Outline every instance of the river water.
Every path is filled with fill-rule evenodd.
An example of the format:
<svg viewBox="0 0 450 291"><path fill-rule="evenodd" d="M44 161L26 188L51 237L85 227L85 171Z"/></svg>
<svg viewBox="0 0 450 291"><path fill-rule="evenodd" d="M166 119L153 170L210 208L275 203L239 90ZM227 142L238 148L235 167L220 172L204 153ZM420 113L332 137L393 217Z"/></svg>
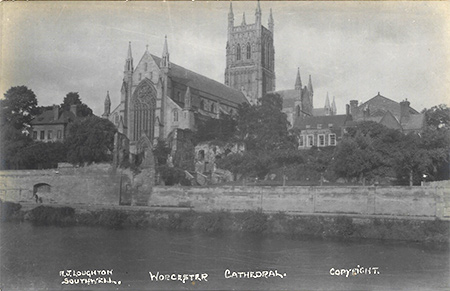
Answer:
<svg viewBox="0 0 450 291"><path fill-rule="evenodd" d="M249 234L210 234L191 232L179 232L148 229L123 229L117 230L95 227L78 226L74 227L36 226L29 223L3 223L0 228L1 250L1 290L221 290L444 290L449 288L449 251L439 247L410 242L392 242L373 240L346 241L314 239L291 239L280 236L271 237ZM107 276L92 275L91 278L103 277L109 283L87 285L88 276L69 277L67 272L60 274L66 270L113 270ZM362 274L337 276L335 270L329 270L354 268L358 265L363 268L378 267L379 274ZM254 271L253 277L261 275L258 271L273 271L268 278L226 278L225 270L236 271ZM152 281L148 272L174 275L175 281ZM198 278L193 277L184 283L177 280L179 274L199 274ZM82 284L61 284L68 278L86 279ZM207 274L206 280L200 281L202 274Z"/></svg>

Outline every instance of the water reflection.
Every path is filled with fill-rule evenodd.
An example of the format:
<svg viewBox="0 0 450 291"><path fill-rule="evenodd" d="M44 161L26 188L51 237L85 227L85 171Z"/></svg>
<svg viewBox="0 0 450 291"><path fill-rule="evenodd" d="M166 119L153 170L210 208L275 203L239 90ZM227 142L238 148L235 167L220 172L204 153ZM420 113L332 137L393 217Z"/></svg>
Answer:
<svg viewBox="0 0 450 291"><path fill-rule="evenodd" d="M35 290L39 289L90 290L202 290L206 289L265 290L368 290L442 290L449 287L449 251L422 244L407 242L391 242L371 240L353 241L325 240L309 238L299 239L289 239L281 236L271 237L239 233L217 234L160 231L151 229L128 229L116 230L92 227L40 227L25 223L3 223L1 227L1 290ZM121 281L123 285L63 286L59 272L67 269L81 270L114 269L112 279ZM151 281L148 272L164 274L185 274L208 273L207 282ZM223 272L227 269L234 271L250 271L273 270L286 274L285 278L274 277L268 278L226 279ZM358 265L367 267L375 266L380 268L380 275L330 276L330 268L353 268Z"/></svg>

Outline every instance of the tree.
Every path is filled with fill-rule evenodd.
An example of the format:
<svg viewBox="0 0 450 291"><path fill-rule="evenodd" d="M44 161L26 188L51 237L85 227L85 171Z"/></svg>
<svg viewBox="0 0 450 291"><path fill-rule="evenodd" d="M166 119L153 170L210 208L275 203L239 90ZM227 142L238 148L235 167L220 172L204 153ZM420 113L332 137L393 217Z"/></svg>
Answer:
<svg viewBox="0 0 450 291"><path fill-rule="evenodd" d="M288 129L288 123L286 115L282 111L282 98L277 94L266 94L260 101L261 105L256 105L252 106L245 104L238 109L238 117L236 135L238 140L244 142L247 150L259 150L268 151L292 148L295 148L295 143L293 139L289 134Z"/></svg>
<svg viewBox="0 0 450 291"><path fill-rule="evenodd" d="M77 116L80 117L84 117L91 116L93 113L92 109L90 109L87 105L82 102L78 92L69 92L65 97L62 104L61 105L62 110L67 111L71 110L70 109L71 105L77 105Z"/></svg>
<svg viewBox="0 0 450 291"><path fill-rule="evenodd" d="M16 87L11 87L4 95L5 99L0 101L1 115L1 123L3 124L7 123L11 126L20 131L22 131L30 127L30 123L33 114L37 105L37 100L36 96L33 91L29 89L25 86L18 86Z"/></svg>
<svg viewBox="0 0 450 291"><path fill-rule="evenodd" d="M235 134L236 130L236 126L237 122L231 115L224 114L220 114L219 119L213 118L209 118L205 121L199 123L197 130L194 135L194 144L197 144L201 142L210 141L222 143L230 142L233 138Z"/></svg>
<svg viewBox="0 0 450 291"><path fill-rule="evenodd" d="M20 151L27 146L33 142L30 136L24 134L19 130L14 127L8 123L0 125L0 142L1 140L0 153L1 169L21 169L25 167L26 160L24 156L20 154Z"/></svg>
<svg viewBox="0 0 450 291"><path fill-rule="evenodd" d="M166 165L168 156L171 152L170 146L169 148L167 144L164 140L160 139L158 139L158 141L155 148L153 149L153 153L158 166L161 166Z"/></svg>
<svg viewBox="0 0 450 291"><path fill-rule="evenodd" d="M446 106L448 105L443 104L439 104L441 105L434 106L427 110L426 109L424 110L426 121L427 127L430 129L439 129L443 128L450 129L450 108Z"/></svg>
<svg viewBox="0 0 450 291"><path fill-rule="evenodd" d="M101 162L110 161L114 145L114 135L116 131L115 125L108 120L93 115L84 119L80 119L70 124L68 128L68 136L66 140L68 151L67 159L69 163L82 165L86 163L89 164L93 162Z"/></svg>

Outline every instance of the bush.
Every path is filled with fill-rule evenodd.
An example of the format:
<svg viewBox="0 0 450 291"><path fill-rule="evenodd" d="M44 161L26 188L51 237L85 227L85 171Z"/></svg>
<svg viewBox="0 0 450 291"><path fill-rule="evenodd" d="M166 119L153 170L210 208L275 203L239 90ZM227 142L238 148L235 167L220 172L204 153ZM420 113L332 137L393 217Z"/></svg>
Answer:
<svg viewBox="0 0 450 291"><path fill-rule="evenodd" d="M63 225L74 224L75 222L74 213L75 215L75 209L70 207L60 207L38 206L30 211L28 218L37 224L48 225Z"/></svg>
<svg viewBox="0 0 450 291"><path fill-rule="evenodd" d="M3 202L0 198L0 211L1 221L9 221L18 213L22 206L19 204L11 202Z"/></svg>

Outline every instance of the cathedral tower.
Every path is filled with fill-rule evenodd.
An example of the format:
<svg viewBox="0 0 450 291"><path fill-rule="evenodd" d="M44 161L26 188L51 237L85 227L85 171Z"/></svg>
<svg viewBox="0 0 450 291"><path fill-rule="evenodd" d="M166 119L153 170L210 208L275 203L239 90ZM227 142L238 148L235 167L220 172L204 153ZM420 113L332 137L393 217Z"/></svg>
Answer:
<svg viewBox="0 0 450 291"><path fill-rule="evenodd" d="M275 90L274 46L273 41L274 22L271 12L268 23L269 29L262 25L262 15L259 0L255 13L255 23L251 24L246 23L244 14L242 24L234 27L234 17L232 5L230 3L230 10L228 16L228 36L226 48L226 57L225 84L244 93L250 103L255 104L259 98L263 97L267 92Z"/></svg>

